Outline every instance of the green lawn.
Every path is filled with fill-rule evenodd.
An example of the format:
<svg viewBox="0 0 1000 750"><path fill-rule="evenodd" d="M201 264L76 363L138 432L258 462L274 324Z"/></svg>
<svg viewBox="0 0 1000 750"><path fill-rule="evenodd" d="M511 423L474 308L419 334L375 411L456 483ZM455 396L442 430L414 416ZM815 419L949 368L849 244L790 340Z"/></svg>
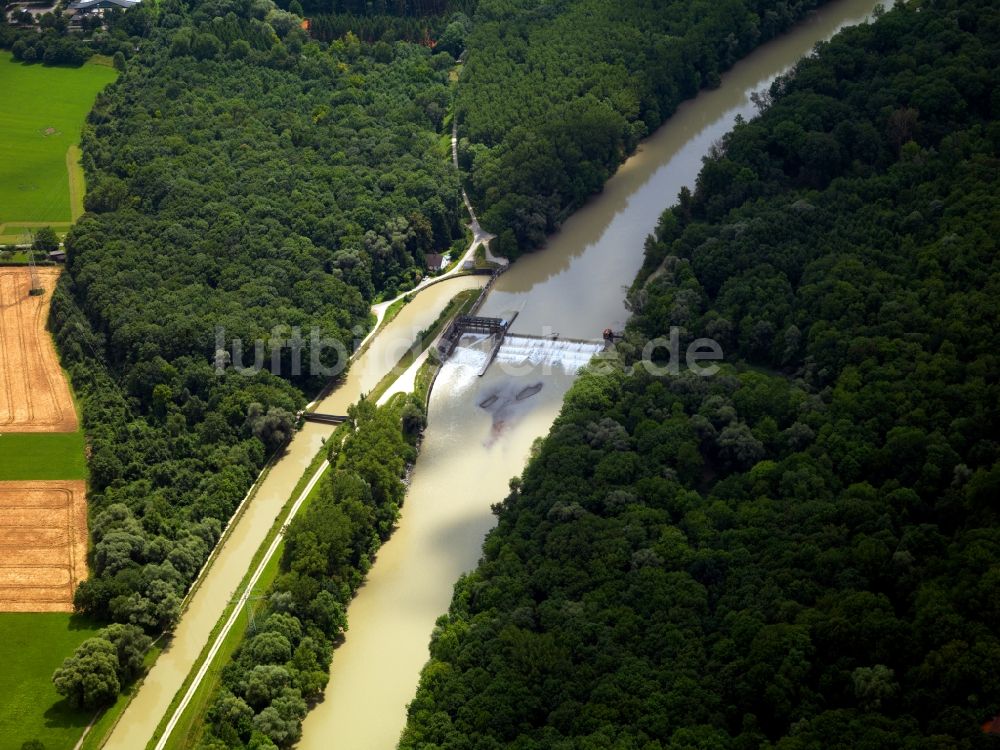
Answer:
<svg viewBox="0 0 1000 750"><path fill-rule="evenodd" d="M79 616L59 613L39 614L0 613L0 640L7 655L0 673L0 748L16 750L27 740L38 739L47 750L69 750L74 747L84 728L93 717L92 712L72 710L56 692L51 682L51 674L81 642L95 633L98 628Z"/></svg>
<svg viewBox="0 0 1000 750"><path fill-rule="evenodd" d="M79 68L50 67L39 64L27 65L15 62L9 52L0 52L0 90L3 94L0 110L0 222L68 221L72 218L67 153L78 142L85 117L93 104L96 94L116 77L116 71L101 64L88 63Z"/></svg>
<svg viewBox="0 0 1000 750"><path fill-rule="evenodd" d="M79 431L75 433L0 433L0 480L36 480L87 479L84 432Z"/></svg>
<svg viewBox="0 0 1000 750"><path fill-rule="evenodd" d="M18 224L12 223L4 224L0 224L0 245L21 244L25 242L25 232L36 232L43 226L50 226L55 232L57 236L61 239L66 235L71 225L71 222L37 222L34 224Z"/></svg>

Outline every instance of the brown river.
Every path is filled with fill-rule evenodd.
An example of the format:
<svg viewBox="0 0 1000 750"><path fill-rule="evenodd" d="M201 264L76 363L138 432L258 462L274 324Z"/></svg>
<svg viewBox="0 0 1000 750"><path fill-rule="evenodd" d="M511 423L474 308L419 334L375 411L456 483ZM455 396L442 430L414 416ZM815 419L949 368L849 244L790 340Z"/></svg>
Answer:
<svg viewBox="0 0 1000 750"><path fill-rule="evenodd" d="M484 355L474 347L459 350L442 371L432 395L428 427L397 531L381 550L366 583L348 609L350 630L334 657L325 699L306 718L299 747L308 750L387 750L394 747L405 723L406 705L412 699L436 618L448 608L454 582L477 563L484 536L494 523L489 506L505 496L509 479L522 471L533 441L547 432L579 367L594 349L567 343L549 344L514 338L483 378L477 376ZM839 28L863 20L876 4L871 0L837 0L786 34L755 51L722 77L721 86L685 103L618 171L602 193L576 212L543 250L519 260L498 282L480 313L486 315L519 314L512 331L525 334L557 333L567 337L598 339L604 327L621 328L625 322L624 293L641 264L644 240L683 185L693 186L703 155L732 125L737 115L749 118L755 113L749 97ZM308 422L265 477L187 605L168 649L162 653L104 747L118 750L145 748L250 565L253 557L302 474L333 428ZM422 329L430 326L455 292L483 284L485 277L457 277L426 289L377 335L338 388L319 404L318 412L339 413L378 383Z"/></svg>
<svg viewBox="0 0 1000 750"><path fill-rule="evenodd" d="M573 379L574 368L589 355L578 347L514 340L483 378L478 378L479 352L459 349L440 374L431 399L429 424L397 531L380 552L365 585L348 609L350 631L334 656L325 700L306 717L300 748L304 750L389 750L395 746L405 721L407 703L412 699L436 618L448 608L455 580L476 565L484 536L494 524L489 505L505 497L509 479L522 470L534 439L546 434ZM874 8L873 0L844 0L828 5L781 38L758 49L723 76L721 86L685 103L619 170L602 193L574 214L544 250L518 260L498 281L480 314L503 317L518 311L512 331L527 334L555 332L567 337L599 339L605 327L621 328L626 319L623 296L641 264L644 240L683 185L692 186L709 146L731 128L737 114L749 119L755 112L749 98L839 28L863 20Z"/></svg>

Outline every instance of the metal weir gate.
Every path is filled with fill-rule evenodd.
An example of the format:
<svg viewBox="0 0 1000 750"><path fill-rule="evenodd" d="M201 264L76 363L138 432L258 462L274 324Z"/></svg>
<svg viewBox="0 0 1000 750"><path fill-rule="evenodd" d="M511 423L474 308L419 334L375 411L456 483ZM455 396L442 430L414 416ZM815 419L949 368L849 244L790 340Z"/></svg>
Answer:
<svg viewBox="0 0 1000 750"><path fill-rule="evenodd" d="M470 309L470 314L457 317L448 327L440 339L437 346L439 356L442 361L450 358L463 334L472 333L496 337L495 344L479 375L483 375L495 357L510 327L517 316L516 312L509 321L498 318L479 317L475 315L481 307L500 274L507 270L508 266L502 266L493 272Z"/></svg>
<svg viewBox="0 0 1000 750"><path fill-rule="evenodd" d="M449 358L453 352L462 336L467 333L481 334L495 338L494 346L479 374L480 378L484 374L496 356L510 327L517 315L516 312L510 320L464 315L457 318L452 322L441 338L438 344L438 352L442 360Z"/></svg>
<svg viewBox="0 0 1000 750"><path fill-rule="evenodd" d="M499 275L506 270L507 265L495 270L470 309L470 314L457 317L448 327L437 343L437 351L441 361L448 359L454 352L463 334L480 334L495 339L493 346L479 373L481 378L495 359L517 316L516 311L509 320L498 318L475 316L482 305ZM563 338L556 334L548 336L536 336L524 334L516 334L517 339L556 340L585 344L599 344L603 342L584 339ZM614 337L609 328L605 333L603 343L605 347Z"/></svg>
<svg viewBox="0 0 1000 750"><path fill-rule="evenodd" d="M506 330L508 325L506 321L496 318L469 316L459 316L454 323L455 327L462 330L463 333L480 333L488 335L503 334Z"/></svg>

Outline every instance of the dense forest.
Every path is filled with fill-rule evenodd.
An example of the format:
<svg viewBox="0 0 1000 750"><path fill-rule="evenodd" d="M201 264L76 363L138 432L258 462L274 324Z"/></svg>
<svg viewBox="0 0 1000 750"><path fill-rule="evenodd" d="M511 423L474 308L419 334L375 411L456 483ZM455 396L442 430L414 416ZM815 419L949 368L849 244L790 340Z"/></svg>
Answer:
<svg viewBox="0 0 1000 750"><path fill-rule="evenodd" d="M257 624L223 672L222 681L207 716L209 723L198 746L207 750L249 747L253 748L286 747L298 740L308 707L321 697L328 680L332 648L347 627L346 609L381 545L394 527L406 489L404 474L416 456L416 442L424 422L422 399L399 395L381 408L364 399L351 408L347 434L335 433L329 449L330 470L319 487L319 495L291 523L286 534L280 574L268 594L265 608L256 618Z"/></svg>
<svg viewBox="0 0 1000 750"><path fill-rule="evenodd" d="M539 246L573 209L598 190L641 139L669 117L681 101L694 95L701 87L717 85L721 73L754 47L783 31L823 0L670 0L658 3L645 0L566 0L552 3L535 0L491 0L477 5L456 102L460 131L462 167L469 173L469 193L485 227L498 235L495 250L510 257Z"/></svg>
<svg viewBox="0 0 1000 750"><path fill-rule="evenodd" d="M606 363L580 377L549 435L496 510L498 525L485 542L482 564L458 584L449 614L440 619L401 748L515 748L922 749L998 747L981 726L1000 713L1000 410L1000 264L998 260L1000 148L1000 9L984 0L934 0L897 6L874 23L843 31L761 97L762 116L739 124L706 160L696 187L663 215L629 299L635 313L613 367ZM637 361L645 343L673 326L687 339L706 334L723 344L728 361L717 376L656 376Z"/></svg>
<svg viewBox="0 0 1000 750"><path fill-rule="evenodd" d="M477 0L283 0L278 4L283 7L292 8L291 3L299 3L310 16L318 14L350 15L356 18L392 17L403 18L419 18L430 19L443 17L455 12L471 13L475 8Z"/></svg>
<svg viewBox="0 0 1000 750"><path fill-rule="evenodd" d="M88 185L86 212L67 237L68 267L53 300L51 326L80 401L89 448L92 574L76 591L76 608L99 618L140 626L152 634L172 625L186 590L267 458L286 441L299 411L368 327L372 299L410 285L425 271L424 253L448 248L463 233L457 176L447 157L447 136L439 132L449 102L448 71L454 59L414 44L366 44L351 33L328 44L307 38L299 17L262 0L224 0L186 4L167 0L159 3L118 81L100 94L84 128L82 142ZM256 339L267 343L267 366L255 374L228 367L234 338L243 340L243 364L254 360ZM294 372L295 347L279 349L280 374L271 373L270 342L290 337L300 329L302 373ZM312 332L318 342L341 341L344 349L314 346Z"/></svg>
<svg viewBox="0 0 1000 750"><path fill-rule="evenodd" d="M371 301L409 287L424 273L424 254L449 248L462 234L458 178L448 162L444 120L451 103L450 75L479 18L488 26L496 7L467 2L368 4L336 3L320 8L314 37L304 30L298 0L284 10L267 0L167 0L116 14L94 37L128 45L128 55L115 55L123 75L96 100L81 138L88 184L85 214L66 238L67 272L53 301L53 332L80 399L88 438L93 575L76 591L77 609L103 619L140 625L152 633L171 626L183 595L264 462L291 435L295 413L344 359L344 351L313 344L336 340L348 346L366 330ZM244 360L298 330L304 335L298 346L278 350L279 372L237 373L228 344L242 340ZM21 51L63 34L55 27L41 34L23 30L4 37ZM425 44L403 43L413 26L376 28L387 19L397 24L428 24L437 36ZM325 373L294 371L294 357L320 363Z"/></svg>
<svg viewBox="0 0 1000 750"><path fill-rule="evenodd" d="M471 28L470 17L476 8L476 0L436 0L432 2L329 2L325 0L291 0L287 7L294 12L300 12L308 16L311 36L328 42L350 32L367 42L390 42L400 40L409 41L446 52L457 58L463 50L466 37Z"/></svg>

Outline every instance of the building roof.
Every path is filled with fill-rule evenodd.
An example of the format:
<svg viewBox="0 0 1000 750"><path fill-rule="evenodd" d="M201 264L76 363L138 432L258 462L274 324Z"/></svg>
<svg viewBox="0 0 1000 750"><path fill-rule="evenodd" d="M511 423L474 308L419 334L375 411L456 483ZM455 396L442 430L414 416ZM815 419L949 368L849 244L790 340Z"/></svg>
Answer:
<svg viewBox="0 0 1000 750"><path fill-rule="evenodd" d="M68 9L75 11L86 11L96 9L116 7L126 9L130 8L138 4L141 0L76 0L68 5Z"/></svg>

